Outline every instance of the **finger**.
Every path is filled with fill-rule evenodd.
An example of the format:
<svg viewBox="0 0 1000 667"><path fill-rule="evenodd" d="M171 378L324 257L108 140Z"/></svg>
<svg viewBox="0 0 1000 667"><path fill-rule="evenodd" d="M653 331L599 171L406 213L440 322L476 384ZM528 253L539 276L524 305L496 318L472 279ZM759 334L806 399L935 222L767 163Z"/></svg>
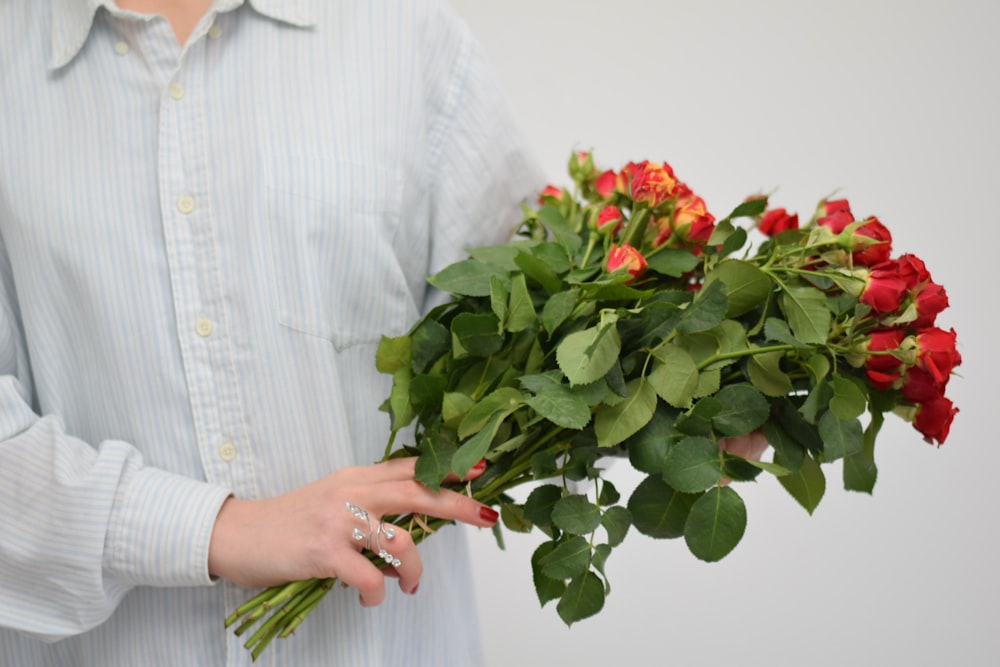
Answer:
<svg viewBox="0 0 1000 667"><path fill-rule="evenodd" d="M358 590L361 605L367 607L377 606L383 602L386 594L385 587L385 576L368 558L357 551L346 549L341 552L339 564L336 575L342 582Z"/></svg>
<svg viewBox="0 0 1000 667"><path fill-rule="evenodd" d="M467 496L452 490L444 489L433 491L413 479L403 482L384 483L371 490L380 513L384 515L413 513L427 515L447 520L454 520L482 527L492 527L496 522L499 515L495 510Z"/></svg>
<svg viewBox="0 0 1000 667"><path fill-rule="evenodd" d="M389 524L385 524L385 531L379 535L374 551L384 558L386 564L382 571L384 576L395 576L399 578L399 588L409 595L415 592L423 572L422 560L410 534L406 531L396 526Z"/></svg>
<svg viewBox="0 0 1000 667"><path fill-rule="evenodd" d="M372 484L413 479L415 474L416 457L402 457L371 465L342 468L330 476L346 481L359 484Z"/></svg>

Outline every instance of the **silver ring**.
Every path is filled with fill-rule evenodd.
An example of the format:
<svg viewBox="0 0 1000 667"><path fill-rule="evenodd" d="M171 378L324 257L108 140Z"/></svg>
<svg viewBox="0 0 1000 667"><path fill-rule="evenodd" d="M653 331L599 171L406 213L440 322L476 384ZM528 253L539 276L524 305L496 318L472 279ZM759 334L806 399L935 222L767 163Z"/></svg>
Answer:
<svg viewBox="0 0 1000 667"><path fill-rule="evenodd" d="M351 502L346 502L347 509L357 517L367 522L368 526L368 530L367 535L362 529L355 527L352 532L352 538L356 541L364 541L364 549L370 549L371 545L371 537L374 531L368 512Z"/></svg>
<svg viewBox="0 0 1000 667"><path fill-rule="evenodd" d="M395 527L390 525L388 526L381 520L375 534L376 546L378 550L378 554L386 563L396 567L401 566L401 561L381 546L381 536L384 535L387 541L391 541L396 536Z"/></svg>

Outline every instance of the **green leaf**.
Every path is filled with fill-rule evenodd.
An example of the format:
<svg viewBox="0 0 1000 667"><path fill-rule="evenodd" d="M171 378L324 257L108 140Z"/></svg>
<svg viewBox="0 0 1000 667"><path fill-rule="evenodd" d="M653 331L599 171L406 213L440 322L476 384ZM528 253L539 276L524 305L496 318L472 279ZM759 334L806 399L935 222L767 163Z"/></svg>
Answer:
<svg viewBox="0 0 1000 667"><path fill-rule="evenodd" d="M575 307L580 295L580 289L569 289L571 290L561 291L554 294L545 302L542 311L541 319L543 328L551 334L569 317Z"/></svg>
<svg viewBox="0 0 1000 667"><path fill-rule="evenodd" d="M811 456L805 456L797 471L778 478L779 482L792 497L811 515L821 500L825 492L826 482L821 466ZM785 465L777 451L774 458L775 463L779 465Z"/></svg>
<svg viewBox="0 0 1000 667"><path fill-rule="evenodd" d="M541 606L552 600L560 598L566 589L566 583L561 579L553 578L543 574L541 562L554 550L556 544L552 541L545 541L532 554L531 561L533 580L538 598Z"/></svg>
<svg viewBox="0 0 1000 667"><path fill-rule="evenodd" d="M575 622L597 614L603 607L605 599L605 590L600 578L594 573L588 571L572 579L557 606L557 611L560 617L568 626Z"/></svg>
<svg viewBox="0 0 1000 667"><path fill-rule="evenodd" d="M515 262L525 275L539 284L550 294L554 294L560 291L563 285L562 281L547 262L527 252L522 251L515 257Z"/></svg>
<svg viewBox="0 0 1000 667"><path fill-rule="evenodd" d="M721 465L722 457L717 444L708 438L693 436L682 439L673 445L666 456L663 474L664 481L676 490L687 493L695 493L703 491L716 484L723 476Z"/></svg>
<svg viewBox="0 0 1000 667"><path fill-rule="evenodd" d="M659 403L650 422L624 443L629 455L629 459L633 468L642 472L658 475L662 473L666 455L673 443L684 436L675 429L673 424L679 413L665 404Z"/></svg>
<svg viewBox="0 0 1000 667"><path fill-rule="evenodd" d="M528 398L525 402L540 415L558 426L571 429L582 429L589 423L591 416L590 408L586 401L567 386L553 382L546 386L539 387L535 396Z"/></svg>
<svg viewBox="0 0 1000 667"><path fill-rule="evenodd" d="M382 336L376 352L376 368L380 373L393 374L399 369L410 365L411 357L411 336L403 336L391 338Z"/></svg>
<svg viewBox="0 0 1000 667"><path fill-rule="evenodd" d="M780 300L781 307L796 338L804 343L815 344L825 344L829 332L832 315L826 305L826 298L823 292L816 288L805 286L789 286L782 292Z"/></svg>
<svg viewBox="0 0 1000 667"><path fill-rule="evenodd" d="M766 301L774 286L770 277L754 265L748 262L732 259L728 259L719 263L706 277L706 284L719 280L725 284L727 293L727 317L737 317L751 310Z"/></svg>
<svg viewBox="0 0 1000 667"><path fill-rule="evenodd" d="M793 392L794 387L788 375L780 369L780 364L786 355L782 350L759 354L754 355L747 361L747 372L751 382L759 391L768 396L777 397L786 396Z"/></svg>
<svg viewBox="0 0 1000 667"><path fill-rule="evenodd" d="M725 286L718 281L702 288L698 293L694 302L685 310L677 329L683 333L694 333L710 329L720 324L725 318L728 307Z"/></svg>
<svg viewBox="0 0 1000 667"><path fill-rule="evenodd" d="M419 411L427 408L435 411L440 405L446 385L446 378L439 375L427 375L421 374L412 378L410 385L410 400L414 408Z"/></svg>
<svg viewBox="0 0 1000 667"><path fill-rule="evenodd" d="M539 218L559 244L563 246L569 255L575 254L582 244L582 240L556 206L551 204L546 204L538 212Z"/></svg>
<svg viewBox="0 0 1000 667"><path fill-rule="evenodd" d="M770 412L770 405L765 397L750 384L746 383L725 385L714 397L722 404L722 408L712 419L713 427L722 434L726 436L734 436L749 433L761 426L768 417Z"/></svg>
<svg viewBox="0 0 1000 667"><path fill-rule="evenodd" d="M830 410L822 415L818 424L818 429L823 441L824 460L829 462L861 451L863 447L862 436L862 428L860 422L856 419L841 419Z"/></svg>
<svg viewBox="0 0 1000 667"><path fill-rule="evenodd" d="M462 480L473 466L485 457L491 443L497 432L501 423L507 415L502 412L496 412L485 427L470 438L458 448L452 459L452 469Z"/></svg>
<svg viewBox="0 0 1000 667"><path fill-rule="evenodd" d="M533 527L532 523L525 518L524 511L522 507L512 503L502 503L500 512L501 520L506 528L512 532L525 533L530 532Z"/></svg>
<svg viewBox="0 0 1000 667"><path fill-rule="evenodd" d="M603 507L616 504L620 499L620 494L612 482L603 479L600 487L600 491L598 499L598 504Z"/></svg>
<svg viewBox="0 0 1000 667"><path fill-rule="evenodd" d="M638 378L627 383L628 397L612 407L599 409L595 415L594 429L599 447L611 447L620 443L638 431L650 421L656 408L657 398L652 385L643 378Z"/></svg>
<svg viewBox="0 0 1000 667"><path fill-rule="evenodd" d="M515 274L511 279L511 285L509 297L509 305L505 328L509 331L514 332L522 331L534 325L537 320L537 315L523 274Z"/></svg>
<svg viewBox="0 0 1000 667"><path fill-rule="evenodd" d="M540 560L543 575L557 579L568 579L579 575L587 571L590 562L591 548L587 539L580 536L574 536L560 542L550 553Z"/></svg>
<svg viewBox="0 0 1000 667"><path fill-rule="evenodd" d="M744 217L755 217L763 214L767 207L769 200L765 197L761 197L748 200L743 202L734 208L734 210L725 218L726 220Z"/></svg>
<svg viewBox="0 0 1000 667"><path fill-rule="evenodd" d="M881 413L876 411L872 415L872 421L865 430L863 438L863 447L861 451L845 457L843 465L843 482L845 490L856 491L871 494L877 479L877 468L874 458L875 437L884 419Z"/></svg>
<svg viewBox="0 0 1000 667"><path fill-rule="evenodd" d="M412 370L416 373L423 373L442 356L449 351L451 342L449 331L445 326L434 320L425 319L417 326L412 335Z"/></svg>
<svg viewBox="0 0 1000 667"><path fill-rule="evenodd" d="M816 384L811 391L806 399L800 407L799 412L805 420L811 424L815 424L819 415L827 409L832 392L829 383L826 378L822 378Z"/></svg>
<svg viewBox="0 0 1000 667"><path fill-rule="evenodd" d="M436 274L428 278L428 282L435 287L443 291L464 296L485 297L490 295L490 276L499 276L506 280L506 271L496 266L473 259L468 259L457 262L446 267Z"/></svg>
<svg viewBox="0 0 1000 667"><path fill-rule="evenodd" d="M792 345L799 348L809 348L810 346L806 345L794 337L787 323L783 320L778 318L770 317L765 322L764 330L767 340L773 341L788 345Z"/></svg>
<svg viewBox="0 0 1000 667"><path fill-rule="evenodd" d="M745 531L747 517L745 505L739 495L729 487L715 487L708 491L697 500L692 507L684 527L684 537L690 551L697 557L705 561L712 562L720 560L730 553L740 541Z"/></svg>
<svg viewBox="0 0 1000 667"><path fill-rule="evenodd" d="M534 524L541 527L548 527L552 525L552 510L555 504L562 498L563 492L562 488L551 484L546 484L537 487L530 493L524 505L525 517Z"/></svg>
<svg viewBox="0 0 1000 667"><path fill-rule="evenodd" d="M504 339L498 332L500 324L495 315L491 313L471 313L465 312L456 316L450 325L453 339L458 341L458 349L470 355L478 357L487 357L497 352L503 347Z"/></svg>
<svg viewBox="0 0 1000 667"><path fill-rule="evenodd" d="M631 524L631 513L625 508L617 505L606 509L600 522L607 532L609 545L613 547L617 546L623 542Z"/></svg>
<svg viewBox="0 0 1000 667"><path fill-rule="evenodd" d="M798 471L803 462L805 452L801 445L796 441L776 422L769 420L763 425L762 430L768 442L783 462L782 467L793 473Z"/></svg>
<svg viewBox="0 0 1000 667"><path fill-rule="evenodd" d="M688 411L676 420L675 427L680 431L688 435L707 435L712 431L712 419L723 410L723 404L713 396L708 396L700 400Z"/></svg>
<svg viewBox="0 0 1000 667"><path fill-rule="evenodd" d="M393 375L393 383L388 402L391 427L393 431L397 431L410 423L417 416L410 400L410 385L413 375L408 365L397 369Z"/></svg>
<svg viewBox="0 0 1000 667"><path fill-rule="evenodd" d="M451 428L457 428L461 422L475 403L471 397L466 394L458 392L447 392L443 394L441 402L442 414L442 419L445 424Z"/></svg>
<svg viewBox="0 0 1000 667"><path fill-rule="evenodd" d="M503 323L507 320L508 310L508 304L510 297L510 287L509 283L498 276L490 276L490 299L491 309L499 322Z"/></svg>
<svg viewBox="0 0 1000 667"><path fill-rule="evenodd" d="M655 354L657 361L648 377L649 382L659 396L669 404L679 408L689 408L698 385L699 373L696 365L690 354L681 347L674 345L666 345L656 349Z"/></svg>
<svg viewBox="0 0 1000 667"><path fill-rule="evenodd" d="M648 268L660 274L672 277L679 277L693 270L702 262L702 258L696 256L686 249L659 249L647 259Z"/></svg>
<svg viewBox="0 0 1000 667"><path fill-rule="evenodd" d="M524 404L524 398L520 392L510 387L503 387L485 396L469 410L459 426L458 434L461 439L465 439L483 429L496 412L510 414Z"/></svg>
<svg viewBox="0 0 1000 667"><path fill-rule="evenodd" d="M451 443L430 433L422 442L421 453L416 463L415 479L432 490L438 490L442 481L451 471L451 463L456 447Z"/></svg>
<svg viewBox="0 0 1000 667"><path fill-rule="evenodd" d="M642 534L659 539L677 538L683 535L684 528L690 509L701 494L686 494L673 489L663 480L661 475L650 475L635 488L628 502L628 508L636 528Z"/></svg>
<svg viewBox="0 0 1000 667"><path fill-rule="evenodd" d="M621 348L620 338L615 325L612 322L569 334L559 345L556 352L557 363L572 386L591 383L604 377L617 361Z"/></svg>
<svg viewBox="0 0 1000 667"><path fill-rule="evenodd" d="M842 376L834 375L831 380L833 395L829 402L830 411L834 413L839 419L848 420L857 418L865 412L867 404L867 395L851 380Z"/></svg>
<svg viewBox="0 0 1000 667"><path fill-rule="evenodd" d="M552 510L551 518L554 525L561 530L568 534L579 535L585 535L594 531L601 524L601 512L598 506L589 501L586 496L573 494L565 496L558 500Z"/></svg>

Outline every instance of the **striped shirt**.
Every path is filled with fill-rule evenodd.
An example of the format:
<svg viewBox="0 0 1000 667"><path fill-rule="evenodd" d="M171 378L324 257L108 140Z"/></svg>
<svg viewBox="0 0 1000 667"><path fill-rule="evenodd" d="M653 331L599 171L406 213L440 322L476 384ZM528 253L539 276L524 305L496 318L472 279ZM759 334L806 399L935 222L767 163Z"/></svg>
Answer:
<svg viewBox="0 0 1000 667"><path fill-rule="evenodd" d="M215 515L228 493L249 498L274 497L342 467L376 461L385 445L390 423L379 409L390 383L373 368L379 336L404 333L432 298L424 277L462 256L464 248L502 240L539 178L477 44L452 12L435 0L217 0L182 48L165 19L121 11L109 0L37 0L0 3L0 666L250 665L249 654L221 620L254 592L208 577L207 550ZM291 639L275 641L256 665L477 665L477 630L462 531L449 527L420 547L427 568L418 595L405 597L391 584L386 604L363 610L354 591L335 588Z"/></svg>

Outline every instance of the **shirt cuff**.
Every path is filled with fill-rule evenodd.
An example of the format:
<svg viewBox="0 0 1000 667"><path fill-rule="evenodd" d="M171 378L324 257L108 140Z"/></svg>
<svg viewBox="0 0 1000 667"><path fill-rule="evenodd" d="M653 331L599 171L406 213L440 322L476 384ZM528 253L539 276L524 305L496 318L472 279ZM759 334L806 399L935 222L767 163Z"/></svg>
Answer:
<svg viewBox="0 0 1000 667"><path fill-rule="evenodd" d="M139 467L126 470L116 498L105 542L105 568L112 576L136 585L167 587L211 585L213 581L208 572L208 553L213 527L222 504L233 493L229 489L154 468Z"/></svg>

